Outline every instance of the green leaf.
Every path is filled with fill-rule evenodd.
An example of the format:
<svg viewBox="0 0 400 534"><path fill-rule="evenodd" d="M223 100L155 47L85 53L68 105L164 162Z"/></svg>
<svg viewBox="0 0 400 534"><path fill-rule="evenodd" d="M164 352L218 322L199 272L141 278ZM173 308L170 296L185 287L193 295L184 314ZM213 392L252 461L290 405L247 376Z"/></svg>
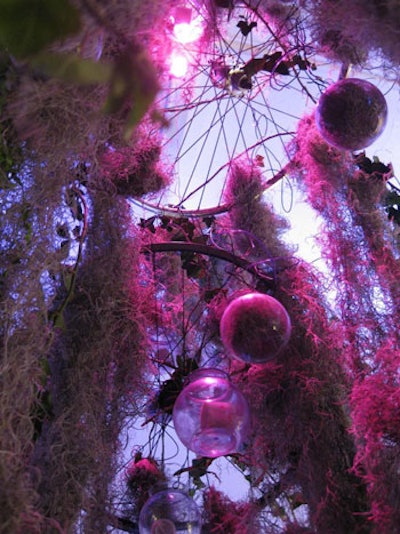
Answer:
<svg viewBox="0 0 400 534"><path fill-rule="evenodd" d="M40 366L42 371L42 375L40 378L39 383L42 388L45 388L47 384L49 378L51 374L51 371L49 362L47 358L43 357L40 361Z"/></svg>
<svg viewBox="0 0 400 534"><path fill-rule="evenodd" d="M109 82L112 74L112 66L108 64L96 62L89 59L83 59L76 55L72 54L62 54L44 53L34 57L30 63L33 68L49 76L80 85L83 85Z"/></svg>
<svg viewBox="0 0 400 534"><path fill-rule="evenodd" d="M106 113L115 113L122 110L127 104L131 105L131 110L128 117L125 129L125 137L129 139L135 127L140 121L151 106L158 91L159 87L156 70L150 58L144 49L136 45L132 45L122 52L120 56L116 59L113 73L111 79L111 85L107 101L104 108Z"/></svg>
<svg viewBox="0 0 400 534"><path fill-rule="evenodd" d="M23 227L25 231L25 241L28 245L31 243L32 237L33 228L32 225L32 210L31 206L27 203L23 203L25 204L22 207L22 219Z"/></svg>
<svg viewBox="0 0 400 534"><path fill-rule="evenodd" d="M66 292L69 293L72 289L74 282L75 277L75 273L72 271L65 271L63 274L63 280Z"/></svg>
<svg viewBox="0 0 400 534"><path fill-rule="evenodd" d="M19 58L26 58L39 52L55 41L62 39L68 35L76 33L80 30L80 19L78 10L70 4L68 0L0 0L0 45L8 49L10 53Z"/></svg>
<svg viewBox="0 0 400 534"><path fill-rule="evenodd" d="M53 317L51 318L53 322L54 327L63 331L66 331L66 325L63 313L55 313Z"/></svg>

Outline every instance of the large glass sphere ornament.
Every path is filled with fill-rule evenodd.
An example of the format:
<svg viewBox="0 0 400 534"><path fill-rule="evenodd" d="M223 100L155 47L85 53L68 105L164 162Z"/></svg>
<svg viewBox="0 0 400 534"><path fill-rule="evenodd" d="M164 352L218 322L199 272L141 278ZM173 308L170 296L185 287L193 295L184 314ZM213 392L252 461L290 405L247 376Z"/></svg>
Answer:
<svg viewBox="0 0 400 534"><path fill-rule="evenodd" d="M321 135L327 143L337 148L354 151L368 147L377 139L384 129L387 118L387 105L384 96L376 86L365 80L349 78L339 81L328 88L321 96L316 111L316 124Z"/></svg>
<svg viewBox="0 0 400 534"><path fill-rule="evenodd" d="M220 333L223 344L229 356L239 359L248 363L259 364L265 363L275 358L288 343L291 332L291 323L289 315L283 305L276 299L268 295L260 293L247 293L232 300L225 309L220 322Z"/></svg>
<svg viewBox="0 0 400 534"><path fill-rule="evenodd" d="M176 433L184 445L198 455L213 458L239 452L248 435L250 427L250 414L248 404L244 396L231 382L228 377L223 371L209 368L197 370L189 376L188 383L180 393L175 403L173 411L173 420Z"/></svg>
<svg viewBox="0 0 400 534"><path fill-rule="evenodd" d="M169 489L158 492L148 499L140 512L139 521L139 534L200 534L201 530L201 517L200 512L195 502L183 492L177 490Z"/></svg>

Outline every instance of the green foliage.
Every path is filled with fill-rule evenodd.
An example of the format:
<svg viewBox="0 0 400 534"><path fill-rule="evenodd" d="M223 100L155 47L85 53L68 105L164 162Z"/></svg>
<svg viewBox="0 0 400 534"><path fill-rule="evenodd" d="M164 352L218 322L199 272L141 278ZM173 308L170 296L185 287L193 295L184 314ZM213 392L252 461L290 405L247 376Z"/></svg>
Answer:
<svg viewBox="0 0 400 534"><path fill-rule="evenodd" d="M7 119L0 122L0 190L4 190L13 189L17 184L22 185L18 174L22 160L22 155L20 145L16 138L15 132L11 120ZM0 51L0 114L2 114L7 102L7 98L10 91L11 66L9 57L7 54Z"/></svg>
<svg viewBox="0 0 400 534"><path fill-rule="evenodd" d="M42 53L32 59L31 63L32 67L49 76L54 77L72 83L83 85L99 83L106 83L110 80L112 72L112 65L98 62L88 59L83 59L76 55L68 54Z"/></svg>
<svg viewBox="0 0 400 534"><path fill-rule="evenodd" d="M0 44L7 49L13 55L20 59L29 57L39 52L55 41L78 32L80 28L80 18L78 10L70 4L69 0L0 0Z"/></svg>
<svg viewBox="0 0 400 534"><path fill-rule="evenodd" d="M156 72L152 62L144 49L135 44L129 44L112 62L104 63L82 58L75 54L50 53L47 49L52 44L80 31L81 25L79 11L66 0L0 0L0 48L4 48L8 53L20 60L28 60L32 69L40 74L78 85L99 84L109 84L109 91L103 111L111 114L122 113L126 115L126 126L125 137L129 139L135 127L149 109L159 89Z"/></svg>
<svg viewBox="0 0 400 534"><path fill-rule="evenodd" d="M41 434L44 421L53 416L53 406L51 393L48 388L51 372L48 358L44 357L40 361L40 366L42 370L42 374L36 386L37 390L35 399L31 409L31 416L34 429L33 440L36 441Z"/></svg>
<svg viewBox="0 0 400 534"><path fill-rule="evenodd" d="M21 208L22 220L23 230L24 228L25 234L25 241L27 245L30 245L32 238L32 232L33 228L32 223L32 207L28 203L24 203Z"/></svg>
<svg viewBox="0 0 400 534"><path fill-rule="evenodd" d="M201 477L212 474L219 480L216 474L208 470L212 463L214 459L205 457L201 457L199 458L194 458L190 467L183 468L174 473L174 476L178 476L184 473L188 473L194 485L197 489L201 489L205 487L205 483L201 479Z"/></svg>
<svg viewBox="0 0 400 534"><path fill-rule="evenodd" d="M30 64L33 69L47 76L54 77L66 82L78 85L103 84L109 84L109 92L103 108L104 112L110 114L126 114L125 137L129 139L134 129L149 109L159 89L156 71L149 56L140 47L130 46L109 63L102 63L87 59L83 59L74 54L63 54L43 52L30 59Z"/></svg>
<svg viewBox="0 0 400 534"><path fill-rule="evenodd" d="M4 125L0 132L0 190L4 190L13 189L17 184L22 185L18 175L19 167L21 160L21 152L18 144L11 144L9 125Z"/></svg>
<svg viewBox="0 0 400 534"><path fill-rule="evenodd" d="M154 66L149 56L145 50L135 44L126 48L116 59L110 81L111 84L109 94L104 109L106 113L117 113L124 110L126 104L131 105L125 129L125 137L129 140L134 128L145 115L153 101L159 89L157 74Z"/></svg>

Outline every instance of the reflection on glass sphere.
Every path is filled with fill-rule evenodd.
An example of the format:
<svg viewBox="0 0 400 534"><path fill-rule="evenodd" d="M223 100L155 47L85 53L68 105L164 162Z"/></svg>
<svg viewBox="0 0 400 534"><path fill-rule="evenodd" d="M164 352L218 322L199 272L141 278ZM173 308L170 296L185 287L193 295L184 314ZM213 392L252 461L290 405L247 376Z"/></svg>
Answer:
<svg viewBox="0 0 400 534"><path fill-rule="evenodd" d="M174 534L177 532L174 524L171 520L163 518L159 519L156 519L152 525L151 530L151 534Z"/></svg>
<svg viewBox="0 0 400 534"><path fill-rule="evenodd" d="M150 497L141 510L139 518L139 534L200 534L201 530L201 521L200 512L195 502L191 498L181 491L169 489L161 491Z"/></svg>
<svg viewBox="0 0 400 534"><path fill-rule="evenodd" d="M175 403L173 411L173 420L176 433L185 446L199 455L212 458L232 453L239 452L248 433L250 424L250 416L248 404L241 392L232 384L225 373L217 369L200 369L190 375L189 382L180 393Z"/></svg>
<svg viewBox="0 0 400 534"><path fill-rule="evenodd" d="M316 124L321 135L327 143L339 149L356 150L366 148L377 139L384 129L387 118L387 105L384 96L376 86L365 80L349 78L339 81L328 88L320 98L316 112Z"/></svg>
<svg viewBox="0 0 400 534"><path fill-rule="evenodd" d="M276 357L287 344L291 334L291 324L289 316L286 310L280 302L271 296L260 293L249 293L233 299L224 311L220 324L220 333L223 344L229 356L254 364L265 363Z"/></svg>

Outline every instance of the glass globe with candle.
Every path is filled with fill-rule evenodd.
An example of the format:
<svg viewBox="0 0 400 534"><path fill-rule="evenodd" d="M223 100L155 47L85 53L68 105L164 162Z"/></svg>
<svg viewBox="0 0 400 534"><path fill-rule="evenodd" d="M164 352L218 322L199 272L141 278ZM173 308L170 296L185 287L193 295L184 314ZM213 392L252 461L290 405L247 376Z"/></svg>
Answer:
<svg viewBox="0 0 400 534"><path fill-rule="evenodd" d="M201 517L199 509L193 499L180 490L170 489L166 489L156 493L150 497L144 505L140 513L139 520L139 534L200 534L201 530Z"/></svg>
<svg viewBox="0 0 400 534"><path fill-rule="evenodd" d="M179 438L186 447L199 455L212 458L239 452L245 441L250 429L250 413L247 401L243 395L224 372L218 369L210 368L197 370L189 376L188 383L180 393L175 403L173 411L173 419L175 430Z"/></svg>

